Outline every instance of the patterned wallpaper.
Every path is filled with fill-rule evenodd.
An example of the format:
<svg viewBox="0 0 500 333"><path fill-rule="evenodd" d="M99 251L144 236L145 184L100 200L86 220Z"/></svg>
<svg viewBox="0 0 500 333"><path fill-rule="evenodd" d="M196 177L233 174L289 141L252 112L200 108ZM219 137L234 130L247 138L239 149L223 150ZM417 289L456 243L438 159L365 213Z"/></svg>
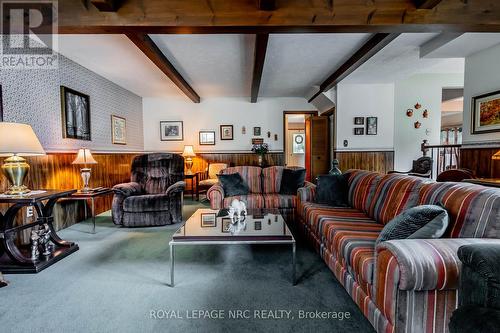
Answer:
<svg viewBox="0 0 500 333"><path fill-rule="evenodd" d="M0 70L0 82L3 92L4 121L13 122L29 123L34 129L46 151L72 151L82 147L87 147L96 151L144 151L142 105L142 98L89 70L65 57L59 55L59 69ZM63 138L62 129L60 89L61 84L90 96L91 122L91 133L92 141L86 141ZM112 145L111 128L111 114L127 118L126 129L127 145Z"/></svg>

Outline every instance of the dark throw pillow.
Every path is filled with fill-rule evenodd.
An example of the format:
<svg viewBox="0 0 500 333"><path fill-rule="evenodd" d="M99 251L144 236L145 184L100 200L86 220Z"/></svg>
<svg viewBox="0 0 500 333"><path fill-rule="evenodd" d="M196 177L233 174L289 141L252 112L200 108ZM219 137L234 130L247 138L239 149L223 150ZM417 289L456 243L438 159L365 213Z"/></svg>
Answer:
<svg viewBox="0 0 500 333"><path fill-rule="evenodd" d="M380 234L376 241L376 244L385 241L395 239L421 239L440 238L445 232L448 226L449 220L447 210L437 205L422 205L406 210L398 215L386 224Z"/></svg>
<svg viewBox="0 0 500 333"><path fill-rule="evenodd" d="M242 195L247 195L249 192L249 188L247 184L243 179L239 173L235 173L233 174L222 174L217 176L224 190L224 193L226 197Z"/></svg>
<svg viewBox="0 0 500 333"><path fill-rule="evenodd" d="M315 197L315 202L319 204L325 204L330 206L339 207L344 207L348 206L348 186L347 177L344 175L321 175L317 177L317 185Z"/></svg>
<svg viewBox="0 0 500 333"><path fill-rule="evenodd" d="M306 173L306 169L298 169L294 170L285 168L283 170L280 188L280 194L287 195L296 195L298 189L304 186L305 179Z"/></svg>

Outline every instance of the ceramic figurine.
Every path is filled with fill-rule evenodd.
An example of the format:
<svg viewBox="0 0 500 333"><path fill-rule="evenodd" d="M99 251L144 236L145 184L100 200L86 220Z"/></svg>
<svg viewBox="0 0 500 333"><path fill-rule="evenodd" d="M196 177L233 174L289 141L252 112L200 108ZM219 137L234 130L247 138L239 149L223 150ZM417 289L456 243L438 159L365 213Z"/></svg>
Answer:
<svg viewBox="0 0 500 333"><path fill-rule="evenodd" d="M412 117L413 115L413 109L407 109L406 114L408 117Z"/></svg>
<svg viewBox="0 0 500 333"><path fill-rule="evenodd" d="M242 134L246 134L246 128L244 125L242 128Z"/></svg>
<svg viewBox="0 0 500 333"><path fill-rule="evenodd" d="M426 108L423 112L423 118L428 118L428 111Z"/></svg>
<svg viewBox="0 0 500 333"><path fill-rule="evenodd" d="M32 230L31 233L30 237L31 243L31 259L34 260L38 260L39 254L39 250L38 248L39 244L39 240L40 238L36 230Z"/></svg>
<svg viewBox="0 0 500 333"><path fill-rule="evenodd" d="M267 137L270 138L271 137L271 133L269 130L267 133Z"/></svg>
<svg viewBox="0 0 500 333"><path fill-rule="evenodd" d="M417 129L421 127L421 123L418 121L417 120L414 124L414 127Z"/></svg>
<svg viewBox="0 0 500 333"><path fill-rule="evenodd" d="M329 172L330 175L341 175L342 173L340 169L339 168L339 161L337 159L333 159L332 163L332 167Z"/></svg>
<svg viewBox="0 0 500 333"><path fill-rule="evenodd" d="M274 140L277 141L278 141L278 134L274 134Z"/></svg>
<svg viewBox="0 0 500 333"><path fill-rule="evenodd" d="M414 106L414 108L418 110L419 109L421 108L421 104L420 104L417 102Z"/></svg>

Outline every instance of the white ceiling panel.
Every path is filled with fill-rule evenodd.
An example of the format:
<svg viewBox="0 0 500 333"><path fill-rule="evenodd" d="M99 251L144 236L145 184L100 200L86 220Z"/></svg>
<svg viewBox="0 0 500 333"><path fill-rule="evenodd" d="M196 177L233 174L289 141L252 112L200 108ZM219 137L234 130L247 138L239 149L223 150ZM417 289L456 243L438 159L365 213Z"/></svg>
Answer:
<svg viewBox="0 0 500 333"><path fill-rule="evenodd" d="M427 55L426 58L442 58L465 57L480 51L494 46L500 44L500 33L465 33L460 36Z"/></svg>
<svg viewBox="0 0 500 333"><path fill-rule="evenodd" d="M59 43L59 53L115 83L125 88L142 97L157 97L186 96L141 52L125 35L58 35Z"/></svg>
<svg viewBox="0 0 500 333"><path fill-rule="evenodd" d="M401 35L380 51L345 79L342 83L389 83L404 79L416 74L423 73L464 73L464 58L458 58L436 59L420 58L419 53L420 46L438 35L438 33L407 33Z"/></svg>
<svg viewBox="0 0 500 333"><path fill-rule="evenodd" d="M209 35L149 35L186 80L201 97L237 97L250 95L251 77L253 62L253 54L255 39L254 35L225 34Z"/></svg>
<svg viewBox="0 0 500 333"><path fill-rule="evenodd" d="M273 97L281 96L304 97L311 86L320 84L331 74L333 70L345 61L370 38L371 34L351 34L278 34L270 35L259 96Z"/></svg>

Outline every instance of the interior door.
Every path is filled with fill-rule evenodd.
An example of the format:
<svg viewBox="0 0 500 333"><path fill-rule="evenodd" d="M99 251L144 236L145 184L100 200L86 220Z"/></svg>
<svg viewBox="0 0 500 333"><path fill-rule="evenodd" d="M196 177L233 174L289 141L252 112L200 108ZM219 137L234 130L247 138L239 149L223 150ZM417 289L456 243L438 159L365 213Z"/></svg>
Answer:
<svg viewBox="0 0 500 333"><path fill-rule="evenodd" d="M319 175L328 173L330 166L329 127L329 118L325 116L312 116L306 119L306 151L305 155L306 161L306 179L309 181L316 182L316 177Z"/></svg>

